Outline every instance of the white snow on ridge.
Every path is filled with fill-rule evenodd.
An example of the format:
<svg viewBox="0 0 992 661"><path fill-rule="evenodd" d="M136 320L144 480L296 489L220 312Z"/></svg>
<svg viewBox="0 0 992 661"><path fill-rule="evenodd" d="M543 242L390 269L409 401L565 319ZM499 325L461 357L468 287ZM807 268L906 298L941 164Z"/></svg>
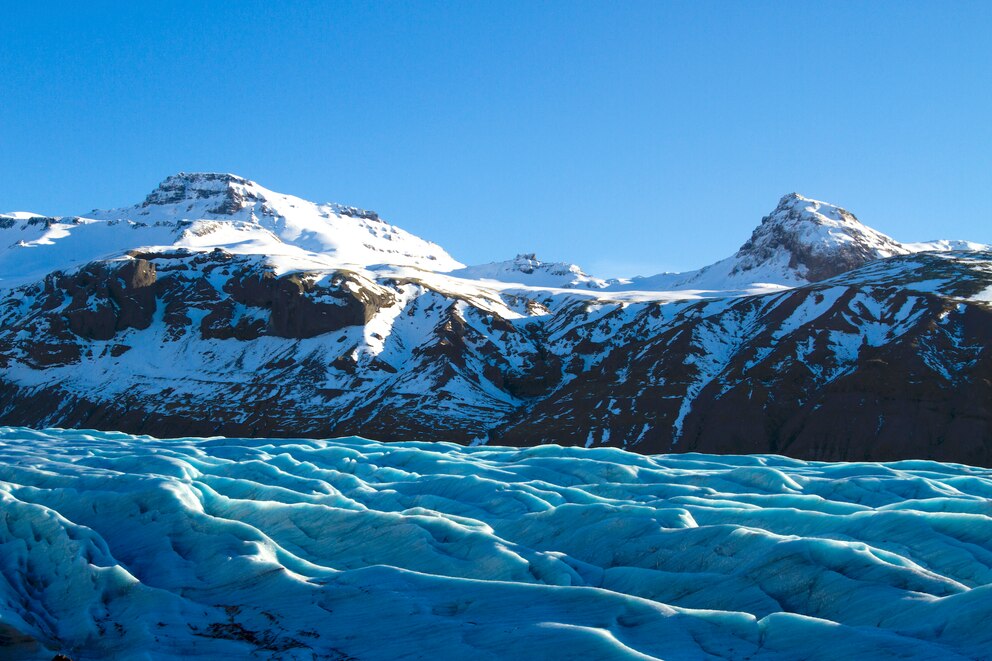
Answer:
<svg viewBox="0 0 992 661"><path fill-rule="evenodd" d="M46 218L27 213L0 216L0 288L38 280L54 270L67 269L96 260L114 258L134 250L182 247L205 251L220 248L235 254L257 254L273 258L275 265L285 270L331 269L349 266L360 267L385 263L445 271L463 266L438 246L379 219L375 213L335 204L317 204L289 195L277 193L248 180L230 174L182 173L168 178L141 204L125 208L88 212L84 217Z"/></svg>
<svg viewBox="0 0 992 661"><path fill-rule="evenodd" d="M10 216L0 216L0 288L6 288L37 281L54 270L62 270L82 266L90 262L115 256L142 245L168 245L173 242L174 228L125 221L105 222L80 218L49 218L38 216L27 218L14 218ZM13 221L8 227L5 218Z"/></svg>
<svg viewBox="0 0 992 661"><path fill-rule="evenodd" d="M514 283L536 288L576 288L601 289L607 286L607 281L588 275L577 265L560 262L542 262L532 253L518 255L512 260L503 261L467 267L449 272L450 276L473 280L490 280L499 282Z"/></svg>
<svg viewBox="0 0 992 661"><path fill-rule="evenodd" d="M738 291L752 291L764 293L800 286L809 282L788 267L788 255L778 254L758 268L750 270L743 277L737 274L739 260L735 255L698 270L684 273L664 273L650 276L621 280L611 281L607 291L706 291L715 292Z"/></svg>
<svg viewBox="0 0 992 661"><path fill-rule="evenodd" d="M181 248L199 251L221 249L231 253L262 255L277 272L410 268L463 280L485 290L505 290L509 286L536 289L571 289L601 292L606 299L622 292L640 292L639 299L672 299L671 292L684 292L683 297L764 293L803 285L818 279L804 260L841 263L841 271L852 267L852 254L861 259L877 259L923 251L984 250L990 246L964 241L899 242L867 226L842 208L795 194L785 196L735 255L694 271L607 281L587 274L574 264L540 261L532 254L521 254L512 260L465 267L437 245L380 220L376 213L337 204L318 204L290 195L278 193L237 175L216 173L181 173L166 178L141 204L112 210L95 210L78 217L47 218L27 212L0 214L0 289L37 281L54 270L68 270L96 260L119 258L134 250Z"/></svg>
<svg viewBox="0 0 992 661"><path fill-rule="evenodd" d="M0 637L3 659L50 659L59 652L79 661L113 658L198 659L427 658L450 659L804 659L982 659L992 646L992 470L929 462L823 464L771 456L637 455L614 449L462 447L429 443L384 444L363 440L178 439L165 441L116 433L0 428Z"/></svg>
<svg viewBox="0 0 992 661"><path fill-rule="evenodd" d="M902 245L912 252L924 252L935 251L940 252L963 251L983 251L992 250L992 246L965 240L932 240L934 241L902 243Z"/></svg>
<svg viewBox="0 0 992 661"><path fill-rule="evenodd" d="M14 211L0 214L0 217L6 217L17 220L28 220L34 218L44 218L44 215L32 212L22 211Z"/></svg>
<svg viewBox="0 0 992 661"><path fill-rule="evenodd" d="M169 221L175 223L187 220L240 221L251 225L302 251L325 255L343 263L362 265L385 263L426 267L442 271L460 267L441 247L384 222L373 212L331 203L320 204L269 190L256 183L231 174L181 173L165 179L141 205L130 208L91 212L93 218L105 220L124 218L154 222Z"/></svg>
<svg viewBox="0 0 992 661"><path fill-rule="evenodd" d="M988 287L972 297L971 300L981 302L988 303L992 304L992 287Z"/></svg>

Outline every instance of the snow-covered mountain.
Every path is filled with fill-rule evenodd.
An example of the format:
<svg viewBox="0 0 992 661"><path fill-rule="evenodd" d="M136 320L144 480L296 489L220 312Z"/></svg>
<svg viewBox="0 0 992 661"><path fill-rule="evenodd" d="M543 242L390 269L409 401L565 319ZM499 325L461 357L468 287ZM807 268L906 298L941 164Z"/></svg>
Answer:
<svg viewBox="0 0 992 661"><path fill-rule="evenodd" d="M749 291L774 290L815 282L882 258L924 251L988 250L990 246L966 241L899 242L862 224L852 213L838 207L793 193L784 197L735 255L695 271L609 281L586 274L579 266L563 262L542 262L533 254L520 254L512 260L465 267L438 246L382 221L375 212L333 203L318 204L272 191L237 175L214 173L181 173L168 177L138 205L110 210L93 210L83 215L51 218L23 211L0 216L0 288L33 281L49 273L138 250L186 249L203 252L219 248L230 254L262 255L275 272L381 266L405 266L442 273L464 280L492 281L538 288L608 289L612 291Z"/></svg>
<svg viewBox="0 0 992 661"><path fill-rule="evenodd" d="M992 470L928 462L821 464L770 456L645 456L609 448L465 448L439 443L384 444L366 440L160 439L115 433L0 428L0 656L6 661L51 661L57 653L79 661L115 659L309 661L316 659L558 660L849 659L903 661L989 659L992 635L992 518L988 517Z"/></svg>
<svg viewBox="0 0 992 661"><path fill-rule="evenodd" d="M694 273L605 284L568 264L544 264L529 254L495 266L465 267L437 246L384 222L373 213L333 204L318 205L274 192L234 175L182 174L167 179L139 205L77 217L45 218L23 213L0 216L0 422L30 426L78 426L172 435L365 436L386 440L439 439L470 443L617 445L642 451L775 452L816 459L893 459L918 456L992 466L992 254L981 245L951 242L903 245L865 226L836 206L787 195L734 256Z"/></svg>
<svg viewBox="0 0 992 661"><path fill-rule="evenodd" d="M614 283L613 289L744 291L793 287L819 281L859 267L871 261L923 251L988 250L990 246L964 241L936 241L912 243L901 243L863 224L850 211L793 193L783 197L771 214L765 216L748 241L732 256L698 270L685 273L667 273Z"/></svg>
<svg viewBox="0 0 992 661"><path fill-rule="evenodd" d="M251 181L231 174L181 173L165 179L140 205L104 211L94 210L82 216L47 218L24 212L0 216L0 287L36 280L51 272L114 257L131 250L157 250L179 248L201 251L219 248L230 254L262 255L277 273L305 269L332 269L387 264L443 271L463 267L440 247L381 220L375 212L330 203L317 204L289 195L275 193Z"/></svg>
<svg viewBox="0 0 992 661"><path fill-rule="evenodd" d="M509 283L516 283L531 287L560 288L577 288L600 289L608 286L607 281L586 274L578 265L561 262L541 262L534 253L518 254L513 260L495 262L462 268L449 272L451 276L473 280L490 280Z"/></svg>

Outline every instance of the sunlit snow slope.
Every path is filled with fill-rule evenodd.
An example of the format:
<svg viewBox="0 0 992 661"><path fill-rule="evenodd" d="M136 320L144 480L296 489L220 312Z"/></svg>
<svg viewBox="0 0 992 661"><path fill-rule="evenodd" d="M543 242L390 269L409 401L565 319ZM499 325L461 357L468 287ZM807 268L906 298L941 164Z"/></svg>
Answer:
<svg viewBox="0 0 992 661"><path fill-rule="evenodd" d="M356 438L334 440L157 439L109 433L0 428L0 658L50 660L56 651L76 659L671 659L987 659L992 641L992 470L927 462L822 464L771 456L637 455L617 449L462 447L440 443L383 444Z"/></svg>

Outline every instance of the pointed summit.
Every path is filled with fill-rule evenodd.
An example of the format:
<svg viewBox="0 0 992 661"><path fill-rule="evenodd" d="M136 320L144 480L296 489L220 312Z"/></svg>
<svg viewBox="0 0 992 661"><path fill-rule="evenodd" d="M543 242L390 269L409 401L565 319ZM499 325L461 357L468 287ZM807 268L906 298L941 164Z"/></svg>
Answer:
<svg viewBox="0 0 992 661"><path fill-rule="evenodd" d="M737 262L730 275L743 274L772 264L785 267L803 280L812 282L831 277L858 267L873 260L912 252L899 242L861 223L855 215L838 206L804 197L796 192L783 196L777 206L761 223L734 256Z"/></svg>
<svg viewBox="0 0 992 661"><path fill-rule="evenodd" d="M948 249L935 243L906 245L861 223L854 214L840 207L795 193L790 193L782 197L773 211L763 218L750 237L734 255L701 269L684 273L669 273L617 282L611 289L684 290L754 290L793 287L829 278L859 267L874 260L924 250Z"/></svg>

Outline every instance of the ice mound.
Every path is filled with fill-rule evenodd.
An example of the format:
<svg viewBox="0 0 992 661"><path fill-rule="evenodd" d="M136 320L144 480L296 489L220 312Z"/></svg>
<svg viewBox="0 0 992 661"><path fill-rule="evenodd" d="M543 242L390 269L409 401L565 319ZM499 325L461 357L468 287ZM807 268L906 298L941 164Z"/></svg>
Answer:
<svg viewBox="0 0 992 661"><path fill-rule="evenodd" d="M642 456L615 449L462 447L445 444L384 444L355 438L334 440L156 439L115 433L0 428L0 658L49 660L57 652L75 659L668 659L946 659L989 658L992 632L992 470L918 461L883 464L822 464L768 456Z"/></svg>

